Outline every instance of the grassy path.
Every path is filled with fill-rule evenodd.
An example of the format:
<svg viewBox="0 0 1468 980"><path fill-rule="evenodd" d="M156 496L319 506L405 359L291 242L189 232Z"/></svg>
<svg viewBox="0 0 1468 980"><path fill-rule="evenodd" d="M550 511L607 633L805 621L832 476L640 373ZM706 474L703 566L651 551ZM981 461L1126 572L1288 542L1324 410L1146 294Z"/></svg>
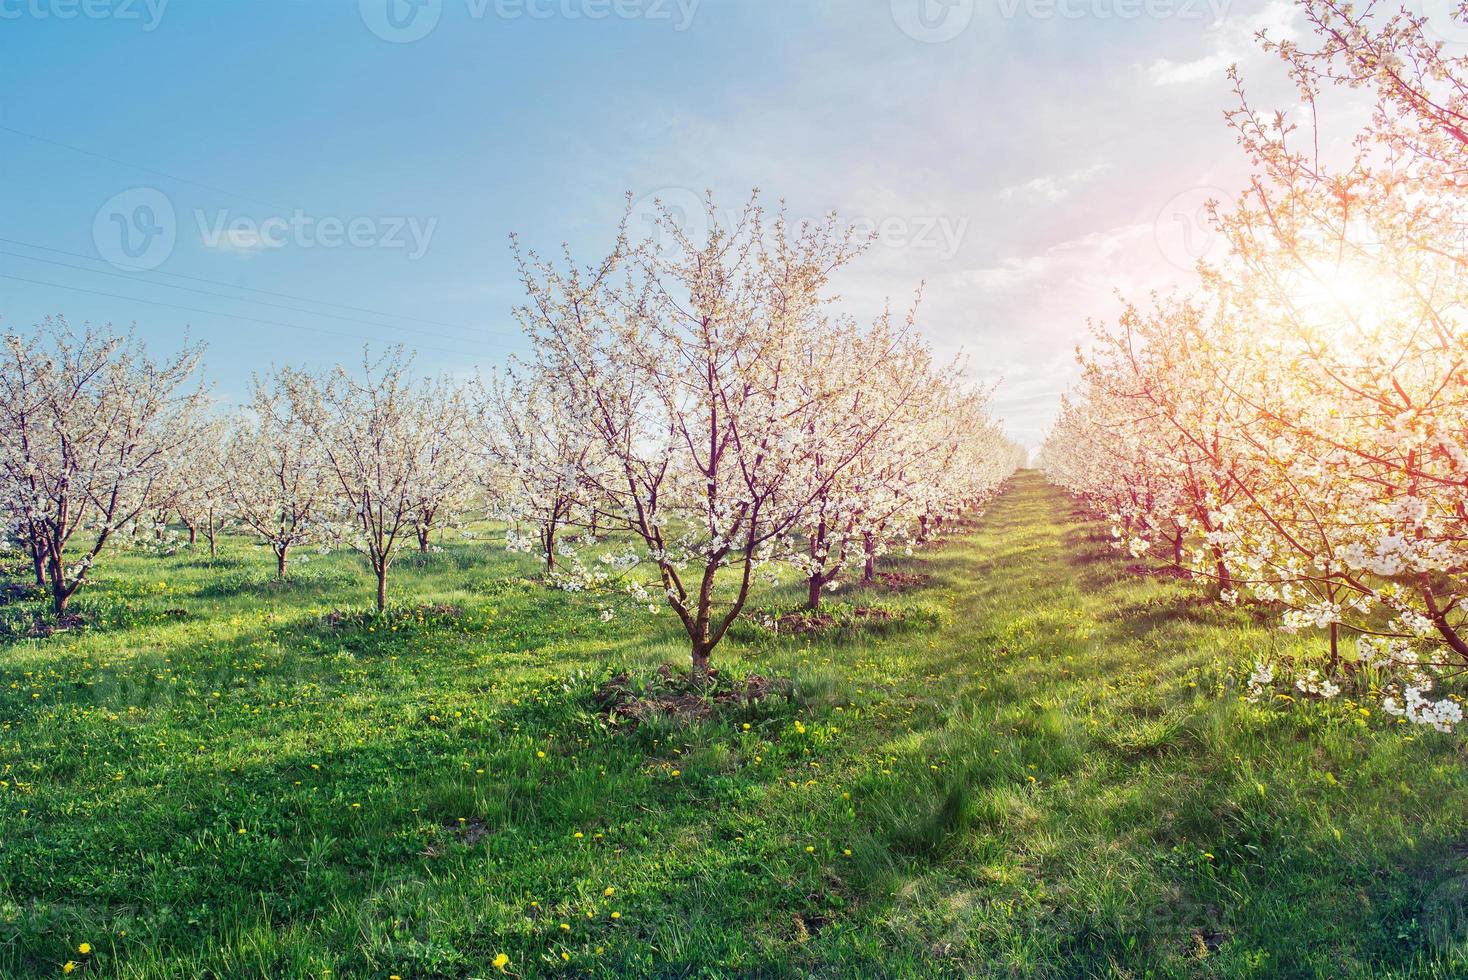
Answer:
<svg viewBox="0 0 1468 980"><path fill-rule="evenodd" d="M276 586L259 554L237 541L219 562L128 556L110 565L91 600L103 629L0 648L0 977L56 974L69 959L91 976L487 976L500 953L514 975L808 976L1468 976L1468 769L1460 740L1397 728L1350 705L1248 705L1237 698L1238 671L1280 641L1245 612L1216 609L1186 584L1134 575L1061 494L1025 472L971 531L894 567L929 578L921 589L843 594L844 603L897 609L904 618L792 638L745 625L718 654L727 673L794 677L793 695L729 709L697 725L608 726L592 695L610 674L684 656L667 617L599 623L593 602L540 588L525 560L473 542L405 561L397 583L417 601L456 607L402 612L387 623L325 621L329 611L366 599L368 579L350 556L331 556ZM800 593L793 583L757 597L761 609L790 608Z"/></svg>
<svg viewBox="0 0 1468 980"><path fill-rule="evenodd" d="M1450 739L1403 733L1351 705L1254 706L1240 702L1234 676L1281 641L1246 615L1208 604L1191 585L1138 577L1108 548L1101 528L1078 517L1068 500L1033 474L1023 474L992 508L972 545L944 557L954 579L971 569L972 585L955 596L972 680L946 686L956 694L940 730L959 771L950 782L959 826L942 861L923 879L925 911L948 909L963 948L986 967L1087 975L1130 974L1353 976L1397 971L1442 976L1465 974L1468 790L1462 748ZM1023 765L1029 787L1016 782L1013 760Z"/></svg>

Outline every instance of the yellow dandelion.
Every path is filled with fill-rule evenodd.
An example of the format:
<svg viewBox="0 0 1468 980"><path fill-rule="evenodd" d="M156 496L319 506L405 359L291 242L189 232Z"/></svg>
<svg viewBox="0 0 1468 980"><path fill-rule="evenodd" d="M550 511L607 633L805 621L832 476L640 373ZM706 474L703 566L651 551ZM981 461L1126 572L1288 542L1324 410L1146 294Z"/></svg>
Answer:
<svg viewBox="0 0 1468 980"><path fill-rule="evenodd" d="M505 972L509 961L507 954L499 953L494 958L491 965L497 970L501 972Z"/></svg>
<svg viewBox="0 0 1468 980"><path fill-rule="evenodd" d="M91 954L92 950L91 944L87 942L83 942L79 945L78 950L81 955L87 955Z"/></svg>
<svg viewBox="0 0 1468 980"><path fill-rule="evenodd" d="M608 897L612 896L616 892L616 888L612 886L609 886L605 888L603 893L604 897Z"/></svg>

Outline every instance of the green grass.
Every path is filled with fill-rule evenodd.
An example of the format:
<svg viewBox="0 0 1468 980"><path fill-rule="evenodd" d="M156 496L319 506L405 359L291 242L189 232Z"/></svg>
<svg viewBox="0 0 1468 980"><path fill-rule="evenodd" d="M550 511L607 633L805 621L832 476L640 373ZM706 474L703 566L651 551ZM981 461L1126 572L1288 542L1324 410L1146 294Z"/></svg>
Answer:
<svg viewBox="0 0 1468 980"><path fill-rule="evenodd" d="M332 610L366 608L371 579L349 554L316 560L276 586L268 555L232 540L220 559L111 554L81 602L96 628L0 646L0 976L57 975L69 959L84 977L484 977L502 952L513 975L806 976L1468 976L1468 762L1460 738L1404 728L1346 703L1252 705L1239 700L1239 673L1282 640L1249 615L1206 604L1189 584L1137 577L1060 493L1023 473L973 532L891 566L931 576L920 589L840 597L905 610L900 623L859 622L819 636L775 637L746 625L714 656L727 677L751 672L794 679L791 695L728 708L707 722L607 726L591 696L611 674L686 657L669 616L597 620L594 601L537 586L533 562L479 542L403 559L392 584L403 607L388 620L326 621ZM756 597L761 608L795 604L795 586ZM412 613L419 604L453 604L462 616Z"/></svg>

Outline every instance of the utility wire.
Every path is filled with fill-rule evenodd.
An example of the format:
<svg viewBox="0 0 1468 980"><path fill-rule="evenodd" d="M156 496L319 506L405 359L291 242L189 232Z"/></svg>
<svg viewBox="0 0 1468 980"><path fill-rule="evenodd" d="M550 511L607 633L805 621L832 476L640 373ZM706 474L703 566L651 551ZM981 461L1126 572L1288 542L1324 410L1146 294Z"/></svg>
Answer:
<svg viewBox="0 0 1468 980"><path fill-rule="evenodd" d="M256 293L277 298L326 306L393 319L442 327L474 334L476 329L452 323L387 312L235 284L225 281L156 269L152 270L108 261L96 257L15 239L0 237L0 242L113 266L128 271L147 273Z"/></svg>
<svg viewBox="0 0 1468 980"><path fill-rule="evenodd" d="M209 316L221 317L267 325L331 335L356 340L370 339L352 333L258 318L244 315L219 312L118 294L111 292L31 279L24 277L0 273L0 278L51 288L65 289L71 291L141 303ZM473 358L479 356L463 350L421 345L413 345L416 349L429 350L461 357Z"/></svg>
<svg viewBox="0 0 1468 980"><path fill-rule="evenodd" d="M287 311L365 325L377 329L398 329L397 325L379 323L362 319L248 298L232 296L214 291L170 283L154 282L129 273L89 268L79 265L0 249L0 255L74 270L89 274L104 275L146 285L179 290L231 301L250 303ZM421 333L456 342L475 339L444 334L415 328Z"/></svg>
<svg viewBox="0 0 1468 980"><path fill-rule="evenodd" d="M186 178L73 145L6 126L0 124L0 131L9 133L66 150L152 175L225 195L232 198L283 210L284 206L237 193L220 187Z"/></svg>

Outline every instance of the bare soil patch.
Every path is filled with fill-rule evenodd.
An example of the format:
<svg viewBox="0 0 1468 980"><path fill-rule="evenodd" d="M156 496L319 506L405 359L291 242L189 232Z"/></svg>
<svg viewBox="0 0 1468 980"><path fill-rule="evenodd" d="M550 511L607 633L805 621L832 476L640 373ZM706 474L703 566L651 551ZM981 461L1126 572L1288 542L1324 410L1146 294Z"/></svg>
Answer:
<svg viewBox="0 0 1468 980"><path fill-rule="evenodd" d="M1152 566L1136 563L1127 566L1126 570L1131 574L1144 577L1149 576L1170 579L1192 580L1193 576L1191 572L1186 569L1171 565Z"/></svg>
<svg viewBox="0 0 1468 980"><path fill-rule="evenodd" d="M655 716L669 717L689 722L706 719L724 707L748 705L775 694L788 696L792 689L791 680L751 674L731 683L723 681L716 670L710 670L708 681L700 687L671 665L664 663L657 668L653 678L641 684L625 671L613 677L596 690L592 698L599 710L613 724L629 724L634 726Z"/></svg>
<svg viewBox="0 0 1468 980"><path fill-rule="evenodd" d="M849 620L837 617L834 613L819 611L795 611L768 619L764 625L773 632L782 635L798 635L819 633L848 623L865 621L886 622L901 618L901 614L892 610L875 607L859 607L851 611Z"/></svg>
<svg viewBox="0 0 1468 980"><path fill-rule="evenodd" d="M896 572L880 572L876 574L876 582L887 589L896 590L901 590L926 586L931 580L930 576L918 573Z"/></svg>

